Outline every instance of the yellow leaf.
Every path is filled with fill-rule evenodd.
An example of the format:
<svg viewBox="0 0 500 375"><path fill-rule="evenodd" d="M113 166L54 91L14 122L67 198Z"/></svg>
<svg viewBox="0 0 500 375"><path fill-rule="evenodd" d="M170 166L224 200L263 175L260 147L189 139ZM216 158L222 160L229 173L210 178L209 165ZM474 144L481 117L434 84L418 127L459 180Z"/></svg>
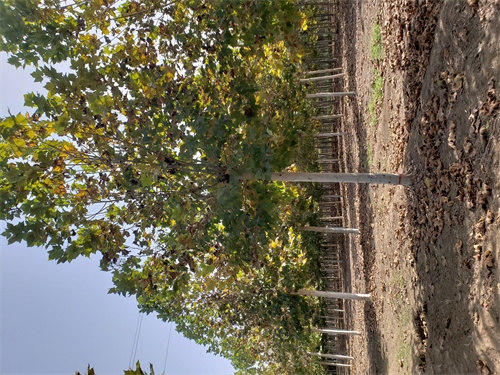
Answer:
<svg viewBox="0 0 500 375"><path fill-rule="evenodd" d="M19 138L14 138L13 140L14 144L18 147L25 147L25 145L26 145L24 140Z"/></svg>
<svg viewBox="0 0 500 375"><path fill-rule="evenodd" d="M174 76L174 72L173 74L172 69L167 68L166 75L167 78L170 82L173 78Z"/></svg>
<svg viewBox="0 0 500 375"><path fill-rule="evenodd" d="M300 28L304 31L308 30L307 29L307 22L305 18L302 18L299 23Z"/></svg>
<svg viewBox="0 0 500 375"><path fill-rule="evenodd" d="M66 192L65 186L62 184L60 184L54 191L54 193L60 196L60 197L64 195Z"/></svg>
<svg viewBox="0 0 500 375"><path fill-rule="evenodd" d="M62 148L62 151L66 153L70 153L75 151L75 147L73 145L69 144L65 144Z"/></svg>
<svg viewBox="0 0 500 375"><path fill-rule="evenodd" d="M144 95L147 99L151 99L155 96L156 92L154 88L150 87L148 87L144 89Z"/></svg>
<svg viewBox="0 0 500 375"><path fill-rule="evenodd" d="M86 195L84 190L80 190L78 194L77 193L76 198L81 198L85 196Z"/></svg>

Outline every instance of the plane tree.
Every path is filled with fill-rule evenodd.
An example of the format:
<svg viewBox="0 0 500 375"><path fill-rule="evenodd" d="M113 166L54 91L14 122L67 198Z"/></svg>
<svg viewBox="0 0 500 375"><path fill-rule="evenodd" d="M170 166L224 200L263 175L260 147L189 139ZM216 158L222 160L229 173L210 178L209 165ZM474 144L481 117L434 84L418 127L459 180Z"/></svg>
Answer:
<svg viewBox="0 0 500 375"><path fill-rule="evenodd" d="M301 52L293 33L300 27L300 14L291 2L259 1L234 1L227 7L212 1L81 1L70 4L47 0L39 2L16 0L0 2L0 46L10 54L9 62L17 66L32 66L35 81L43 82L47 92L26 94L25 104L32 112L16 114L0 120L0 218L8 222L4 234L10 242L25 241L30 246L46 246L50 258L63 263L81 256L101 255L101 268L113 271L116 293L135 295L143 311L158 311L163 319L175 321L184 334L230 358L241 368L252 369L256 363L268 364L279 347L264 343L271 337L281 337L281 343L297 342L301 336L295 332L311 319L303 314L308 301L288 294L307 280L305 251L293 231L297 212L310 206L299 186L260 180L291 165L293 150L307 124L302 90L294 79ZM246 172L255 180L239 181ZM252 355L267 347L262 357Z"/></svg>
<svg viewBox="0 0 500 375"><path fill-rule="evenodd" d="M240 185L235 177L242 169L258 176L287 166L291 149L301 128L298 88L293 85L293 65L282 61L276 67L269 58L287 50L279 22L268 22L268 36L247 41L273 12L279 17L274 1L251 5L234 1L234 7L217 7L214 3L202 5L198 2L126 2L119 5L97 0L65 5L52 1L39 2L18 1L2 3L2 49L11 53L10 63L35 66L34 79L45 83L48 94L33 93L26 95L26 105L36 108L36 112L7 118L2 123L3 214L5 219L24 218L20 223L7 225L10 240L26 239L30 244L48 244L51 258L64 261L101 250L104 265L131 251L127 239L141 249L159 245L158 236L162 236L162 245L192 247L194 242L212 244L215 234L219 241L234 241L234 236L219 236L222 226L226 232L248 231L247 239L271 229L277 218L273 207L282 199L284 187L255 182ZM243 260L249 260L250 249L243 245ZM57 70L57 64L69 64L69 72ZM259 243L259 237L245 243Z"/></svg>

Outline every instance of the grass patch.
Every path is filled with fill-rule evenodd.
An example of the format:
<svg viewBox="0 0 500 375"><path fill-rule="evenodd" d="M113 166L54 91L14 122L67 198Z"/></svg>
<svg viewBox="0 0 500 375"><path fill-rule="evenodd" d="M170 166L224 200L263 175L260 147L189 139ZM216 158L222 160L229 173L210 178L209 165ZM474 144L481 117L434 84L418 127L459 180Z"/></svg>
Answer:
<svg viewBox="0 0 500 375"><path fill-rule="evenodd" d="M369 109L372 127L376 127L379 112L378 108L382 103L384 81L380 69L374 69L372 76L373 83L371 87L372 91L371 99L369 103ZM370 52L372 61L375 66L379 66L384 58L384 49L382 43L382 36L378 19L375 23L373 30L370 48Z"/></svg>
<svg viewBox="0 0 500 375"><path fill-rule="evenodd" d="M393 302L396 313L399 328L398 331L398 345L396 355L397 363L407 371L409 371L412 363L412 326L412 316L410 308L405 301L404 292L404 288L406 283L403 274L397 273L393 276L392 281L393 287L396 292L394 296Z"/></svg>
<svg viewBox="0 0 500 375"><path fill-rule="evenodd" d="M373 94L372 96L376 101L381 102L383 97L383 83L384 85L383 79L379 70L375 70L374 73L374 82L372 85L372 90Z"/></svg>
<svg viewBox="0 0 500 375"><path fill-rule="evenodd" d="M402 342L399 346L397 351L396 358L398 362L402 362L403 367L405 367L408 371L412 356L411 347L411 341L410 343L408 339L408 342Z"/></svg>
<svg viewBox="0 0 500 375"><path fill-rule="evenodd" d="M382 37L380 27L378 20L375 23L373 31L372 36L370 51L372 60L383 60L384 51L382 43Z"/></svg>
<svg viewBox="0 0 500 375"><path fill-rule="evenodd" d="M400 326L399 331L399 340L396 358L399 364L407 371L409 371L411 365L412 359L412 336L408 332L412 330L411 315L408 307L403 305L398 313ZM407 332L405 336L405 331Z"/></svg>

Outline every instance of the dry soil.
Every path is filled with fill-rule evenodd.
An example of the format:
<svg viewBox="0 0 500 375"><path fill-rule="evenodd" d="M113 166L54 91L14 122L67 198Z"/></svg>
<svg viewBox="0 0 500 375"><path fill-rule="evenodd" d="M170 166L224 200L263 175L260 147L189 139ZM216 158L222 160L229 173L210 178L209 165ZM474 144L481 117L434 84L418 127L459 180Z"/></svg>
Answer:
<svg viewBox="0 0 500 375"><path fill-rule="evenodd" d="M498 266L500 254L500 90L500 31L500 0L338 0L335 6L340 27L336 48L348 77L342 88L357 93L356 97L344 99L345 170L349 172L386 172L410 174L413 179L412 187L394 186L348 186L349 207L348 226L361 228L362 235L350 237L350 269L348 273L350 288L355 292L372 292L372 303L351 302L349 326L363 332L362 337L351 337L348 349L355 359L350 373L357 374L500 374L500 274ZM373 85L377 69L383 79L382 100L377 104L374 123L368 106L373 99ZM375 59L371 50L375 23L381 26L384 60Z"/></svg>

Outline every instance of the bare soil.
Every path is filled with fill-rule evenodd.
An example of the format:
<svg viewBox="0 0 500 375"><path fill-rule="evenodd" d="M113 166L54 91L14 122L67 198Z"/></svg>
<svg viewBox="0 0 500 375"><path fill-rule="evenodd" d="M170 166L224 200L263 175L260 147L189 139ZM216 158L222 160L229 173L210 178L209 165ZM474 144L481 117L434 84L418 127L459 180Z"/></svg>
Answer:
<svg viewBox="0 0 500 375"><path fill-rule="evenodd" d="M345 170L349 172L386 172L411 174L414 182L410 189L400 186L348 186L348 226L361 228L362 235L349 237L350 265L348 284L353 292L372 292L372 303L352 302L349 306L349 328L363 331L362 337L350 337L348 344L351 355L355 357L351 374L500 374L500 167L500 91L500 27L500 0L340 0L334 5L340 26L337 48L342 56L342 65L348 75L343 88L357 93L356 98L344 99ZM377 123L372 125L369 104L372 99L372 85L376 68L383 78L383 99L377 108ZM381 27L384 50L383 62L374 61L370 49L375 22Z"/></svg>

